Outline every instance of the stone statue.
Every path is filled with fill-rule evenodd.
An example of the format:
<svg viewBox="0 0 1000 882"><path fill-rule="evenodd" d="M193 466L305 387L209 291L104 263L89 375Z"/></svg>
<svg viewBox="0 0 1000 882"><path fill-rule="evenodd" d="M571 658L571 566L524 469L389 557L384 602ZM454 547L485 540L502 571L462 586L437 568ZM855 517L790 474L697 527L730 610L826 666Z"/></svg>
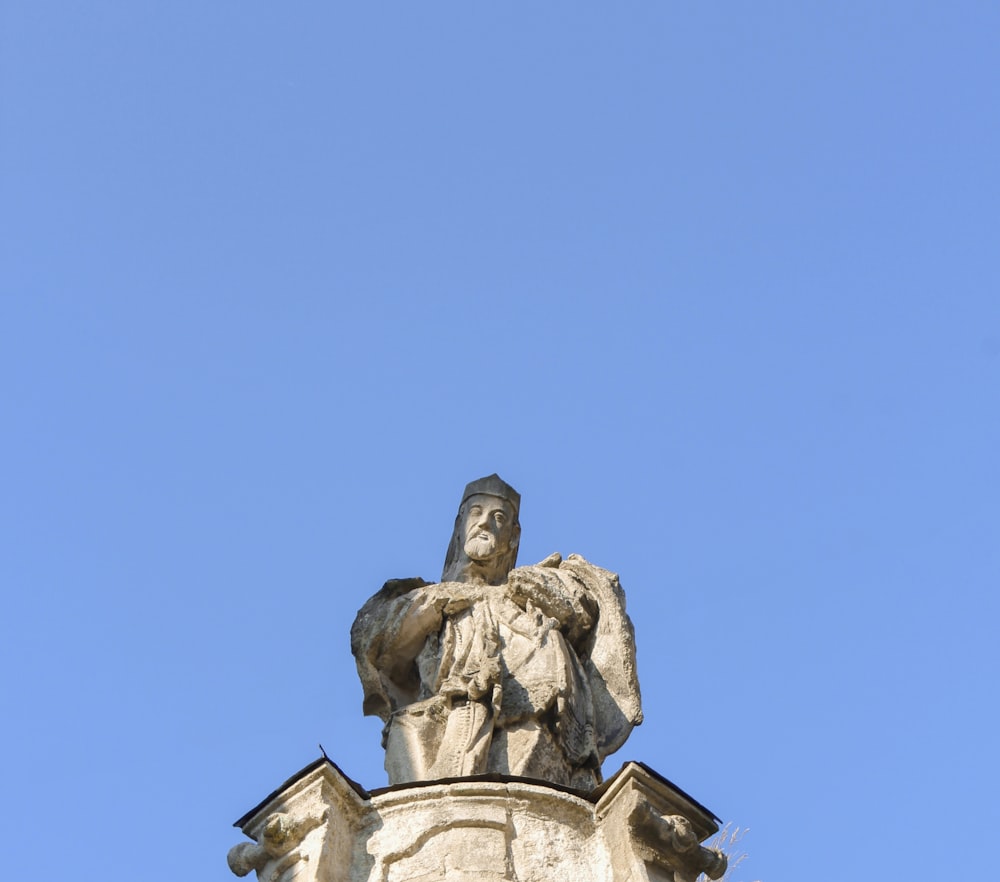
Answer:
<svg viewBox="0 0 1000 882"><path fill-rule="evenodd" d="M576 556L551 555L539 564L515 568L520 532L520 494L494 474L468 484L463 495L439 584L416 578L390 581L362 607L352 628L352 648L364 690L364 713L380 716L384 722L385 764L390 784L492 773L533 778L588 791L601 782L601 761L619 748L642 717L636 672L634 634L617 576Z"/></svg>

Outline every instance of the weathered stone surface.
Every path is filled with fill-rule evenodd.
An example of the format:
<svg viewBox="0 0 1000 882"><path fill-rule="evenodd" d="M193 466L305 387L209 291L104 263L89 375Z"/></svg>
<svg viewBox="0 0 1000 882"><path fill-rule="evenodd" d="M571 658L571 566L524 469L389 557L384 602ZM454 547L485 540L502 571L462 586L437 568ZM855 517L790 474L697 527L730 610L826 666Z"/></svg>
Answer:
<svg viewBox="0 0 1000 882"><path fill-rule="evenodd" d="M558 553L535 565L515 568L519 537L520 495L495 475L468 484L462 499L440 584L431 584L420 578L390 581L362 607L352 629L352 647L365 693L364 712L382 717L389 784L492 773L529 777L586 790L601 783L601 761L621 746L642 717L635 658L634 633L617 576L573 554L564 560Z"/></svg>
<svg viewBox="0 0 1000 882"><path fill-rule="evenodd" d="M725 869L725 858L703 847L699 843L717 830L713 815L646 767L631 762L595 792L583 794L535 782L496 776L397 786L370 795L348 781L334 764L322 759L303 770L236 824L255 842L238 845L230 851L229 864L238 876L256 870L259 882L445 882L690 882L702 871L717 879Z"/></svg>
<svg viewBox="0 0 1000 882"><path fill-rule="evenodd" d="M439 584L413 579L390 581L362 607L352 629L352 646L365 694L364 711L382 717L390 787L369 793L349 780L326 757L303 770L236 823L250 839L229 851L229 866L238 877L256 871L259 882L691 882L703 872L715 880L725 871L726 858L700 844L717 830L715 816L647 767L632 762L601 784L601 761L620 747L642 718L636 669L634 636L617 576L576 556L553 555L535 566L515 567L520 534L518 494L495 474L466 487Z"/></svg>
<svg viewBox="0 0 1000 882"><path fill-rule="evenodd" d="M308 766L235 824L255 842L238 844L231 849L228 856L229 867L237 876L245 876L252 870L256 871L259 882L289 882L292 878L305 882L338 882L342 880L367 879L364 867L351 867L359 849L358 833L363 829L363 819L370 810L367 795L348 780L332 763L324 759Z"/></svg>

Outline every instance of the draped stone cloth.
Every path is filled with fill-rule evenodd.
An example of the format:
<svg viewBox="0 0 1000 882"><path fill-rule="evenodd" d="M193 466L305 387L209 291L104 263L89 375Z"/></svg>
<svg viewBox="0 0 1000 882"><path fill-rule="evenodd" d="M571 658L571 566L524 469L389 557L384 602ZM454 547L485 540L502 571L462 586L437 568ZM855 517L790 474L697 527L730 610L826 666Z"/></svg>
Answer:
<svg viewBox="0 0 1000 882"><path fill-rule="evenodd" d="M504 584L496 586L474 583L426 583L421 579L391 580L362 607L352 629L352 647L365 693L364 711L382 717L390 784L494 772L535 778L588 790L601 781L600 765L605 757L619 748L642 718L635 659L634 633L617 576L578 557L553 555L540 564L511 570Z"/></svg>

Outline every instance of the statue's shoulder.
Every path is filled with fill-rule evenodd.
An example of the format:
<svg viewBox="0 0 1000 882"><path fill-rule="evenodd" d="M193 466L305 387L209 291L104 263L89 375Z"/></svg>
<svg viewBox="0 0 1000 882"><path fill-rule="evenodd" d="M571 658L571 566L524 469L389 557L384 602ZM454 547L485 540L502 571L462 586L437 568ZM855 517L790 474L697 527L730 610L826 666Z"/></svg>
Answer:
<svg viewBox="0 0 1000 882"><path fill-rule="evenodd" d="M369 598L358 612L351 630L352 638L352 646L356 645L366 631L373 633L381 628L380 623L385 623L385 617L393 615L394 601L414 590L433 584L419 577L387 580L381 589Z"/></svg>
<svg viewBox="0 0 1000 882"><path fill-rule="evenodd" d="M548 556L544 560L532 566L557 569L580 576L586 575L592 578L598 578L611 582L618 583L618 574L603 568L592 563L579 554L569 554L565 558L557 552Z"/></svg>
<svg viewBox="0 0 1000 882"><path fill-rule="evenodd" d="M529 571L542 569L555 570L570 576L588 581L595 579L617 585L619 580L618 574L598 566L592 563L579 554L570 554L564 558L560 553L554 552L538 563L516 568L512 574L522 571Z"/></svg>
<svg viewBox="0 0 1000 882"><path fill-rule="evenodd" d="M567 556L563 562L563 566L576 567L589 569L604 574L608 574L612 576L617 575L603 568L592 563L581 555L573 553Z"/></svg>
<svg viewBox="0 0 1000 882"><path fill-rule="evenodd" d="M434 583L429 582L419 577L411 577L400 579L391 579L385 582L381 589L376 594L372 599L389 600L407 593L415 589L425 587Z"/></svg>

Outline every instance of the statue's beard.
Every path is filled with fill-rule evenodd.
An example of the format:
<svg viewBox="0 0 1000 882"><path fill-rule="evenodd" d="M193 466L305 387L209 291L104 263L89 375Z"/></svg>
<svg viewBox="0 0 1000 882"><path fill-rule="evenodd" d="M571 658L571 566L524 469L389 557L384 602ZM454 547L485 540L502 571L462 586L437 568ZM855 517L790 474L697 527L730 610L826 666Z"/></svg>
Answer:
<svg viewBox="0 0 1000 882"><path fill-rule="evenodd" d="M486 533L480 533L468 538L464 546L464 550L467 557L471 560L479 562L484 562L489 560L497 555L497 544L496 539L492 534Z"/></svg>

